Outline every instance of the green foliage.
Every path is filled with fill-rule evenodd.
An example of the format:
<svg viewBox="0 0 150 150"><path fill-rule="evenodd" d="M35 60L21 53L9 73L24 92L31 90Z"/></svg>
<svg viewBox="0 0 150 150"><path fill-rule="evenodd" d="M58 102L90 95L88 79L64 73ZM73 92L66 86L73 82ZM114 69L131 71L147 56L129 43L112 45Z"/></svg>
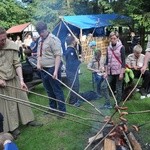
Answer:
<svg viewBox="0 0 150 150"><path fill-rule="evenodd" d="M116 1L112 3L111 4L111 5L114 11L115 12L127 15L132 17L134 21L136 27L138 27L142 26L147 28L150 27L150 16L149 18L150 14L149 5L150 5L148 1L148 0L144 1L146 0L129 0L127 1L121 0L117 1Z"/></svg>
<svg viewBox="0 0 150 150"><path fill-rule="evenodd" d="M23 6L19 5L19 3L17 3L13 0L4 0L0 2L0 26L1 26L7 29L8 28L14 25L19 24L26 23L24 22L29 22L30 20L30 16L28 12Z"/></svg>
<svg viewBox="0 0 150 150"><path fill-rule="evenodd" d="M135 31L138 32L138 33L141 38L141 44L143 48L145 45L145 31L150 28L150 11L149 6L150 8L150 4L148 0L119 0L111 3L112 8L114 12L118 12L117 13L126 15L132 17L132 23L128 24L129 27L131 31Z"/></svg>
<svg viewBox="0 0 150 150"><path fill-rule="evenodd" d="M75 14L78 15L82 14L83 15L91 14L92 12L92 5L87 5L87 3L78 1L79 2L73 2L71 6L72 7Z"/></svg>
<svg viewBox="0 0 150 150"><path fill-rule="evenodd" d="M75 14L78 15L85 14L83 15L92 14L107 13L111 13L112 11L111 7L107 0L97 0L89 2L85 0L81 0L77 1L74 1L70 4L72 4L71 6L73 7L74 11Z"/></svg>
<svg viewBox="0 0 150 150"><path fill-rule="evenodd" d="M78 15L83 14L109 13L116 12L114 13L119 13L133 17L134 21L137 25L136 24L137 27L142 25L143 26L148 28L150 26L149 21L150 20L149 7L150 5L149 0L126 0L128 1L121 0L115 1L111 3L110 3L106 0L96 0L92 2L88 2L87 0L68 0L64 1L60 0L50 0L52 1L46 0L35 0L31 3L25 4L28 6L22 5L24 4L15 0L4 0L0 2L0 25L6 28L8 28L12 26L13 25L19 24L31 21L35 23L40 20L42 20L47 23L50 29L53 29L59 20L59 16L70 15L74 15L74 14Z"/></svg>
<svg viewBox="0 0 150 150"><path fill-rule="evenodd" d="M113 13L113 10L110 4L110 2L109 4L107 0L100 0L98 1L101 12L102 14L102 12L105 13Z"/></svg>
<svg viewBox="0 0 150 150"><path fill-rule="evenodd" d="M73 13L72 9L67 10L65 3L61 0L55 0L51 1L43 0L44 1L39 0L35 0L35 2L29 5L29 6L33 13L32 14L32 22L36 23L38 21L43 21L49 25L47 26L51 29L53 29L53 28L59 20L59 16L70 15L74 14Z"/></svg>

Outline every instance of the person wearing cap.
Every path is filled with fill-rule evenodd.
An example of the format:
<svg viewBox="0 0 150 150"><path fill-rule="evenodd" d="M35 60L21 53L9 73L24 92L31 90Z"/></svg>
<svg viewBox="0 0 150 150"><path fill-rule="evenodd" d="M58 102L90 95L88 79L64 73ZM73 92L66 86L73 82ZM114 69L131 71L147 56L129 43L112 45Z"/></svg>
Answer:
<svg viewBox="0 0 150 150"><path fill-rule="evenodd" d="M77 93L79 94L79 72L78 74L80 64L81 62L78 57L76 46L77 42L75 38L71 35L66 38L67 48L65 55L66 64L66 68L67 82L69 87ZM70 93L69 103L75 106L79 107L80 105L79 97L75 94L75 93L71 92Z"/></svg>
<svg viewBox="0 0 150 150"><path fill-rule="evenodd" d="M87 66L88 70L92 71L92 77L94 78L94 82L95 81L97 86L95 87L97 88L96 91L99 97L101 96L100 90L102 79L102 75L99 75L99 73L104 71L104 64L101 60L101 53L100 49L96 49L96 43L95 41L91 41L89 44L89 46L93 51L93 56L91 60L90 61Z"/></svg>
<svg viewBox="0 0 150 150"><path fill-rule="evenodd" d="M144 63L145 56L146 55L142 54L142 49L141 45L136 45L135 47L134 45L133 52L133 53L128 55L126 59L126 63L128 67L128 68L132 69L135 78L139 78L141 73L140 69L143 67ZM149 89L150 79L150 73L147 69L142 76L143 80L140 91L141 93L141 99L145 98L145 97L147 93L148 87Z"/></svg>
<svg viewBox="0 0 150 150"><path fill-rule="evenodd" d="M96 41L92 41L89 43L89 47L93 50L94 53L96 50Z"/></svg>
<svg viewBox="0 0 150 150"><path fill-rule="evenodd" d="M96 41L92 41L89 43L89 47L96 46Z"/></svg>
<svg viewBox="0 0 150 150"><path fill-rule="evenodd" d="M53 109L49 110L53 113L54 113L58 112L54 110L59 110L59 115L62 116L64 116L66 111L66 107L64 103L61 102L65 102L64 95L60 82L57 79L61 80L61 59L62 55L61 50L62 49L60 40L55 36L47 30L47 24L41 21L36 24L36 29L40 36L38 43L37 54L37 69L41 70L41 76L43 83L45 89L49 97L49 107ZM56 99L60 101L53 100ZM52 96L52 100L51 98Z"/></svg>

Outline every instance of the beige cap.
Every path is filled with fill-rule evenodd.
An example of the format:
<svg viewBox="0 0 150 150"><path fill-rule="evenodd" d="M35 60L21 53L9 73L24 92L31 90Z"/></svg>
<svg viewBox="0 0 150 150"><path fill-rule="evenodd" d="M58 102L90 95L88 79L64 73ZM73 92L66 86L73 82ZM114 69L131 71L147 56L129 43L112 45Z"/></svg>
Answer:
<svg viewBox="0 0 150 150"><path fill-rule="evenodd" d="M1 133L0 134L0 141L6 142L4 141L8 140L13 141L14 140L13 136L9 133L5 133L3 132Z"/></svg>

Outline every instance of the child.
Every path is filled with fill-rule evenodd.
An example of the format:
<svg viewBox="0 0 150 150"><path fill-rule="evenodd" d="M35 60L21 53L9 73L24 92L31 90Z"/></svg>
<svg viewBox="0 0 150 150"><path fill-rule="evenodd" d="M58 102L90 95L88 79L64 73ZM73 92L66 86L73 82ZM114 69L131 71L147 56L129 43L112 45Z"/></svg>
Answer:
<svg viewBox="0 0 150 150"><path fill-rule="evenodd" d="M89 63L87 67L90 71L91 70L94 77L94 79L97 85L97 94L100 96L98 97L103 96L105 99L105 103L103 107L104 108L109 109L113 108L112 107L110 103L110 99L107 85L106 81L103 77L104 71L104 62L105 61L101 60L101 52L100 50L96 50L95 47L92 47L94 49L94 53L93 57ZM97 43L92 42L95 44ZM91 47L91 44L89 44L90 46Z"/></svg>
<svg viewBox="0 0 150 150"><path fill-rule="evenodd" d="M78 72L80 63L81 63L79 59L78 60L78 55L76 50L75 48L77 43L74 37L72 36L68 36L66 39L67 47L66 54L65 52L66 66L66 71L68 86L77 93L79 93L79 76ZM69 103L79 107L80 105L79 100L77 95L72 92L71 91L70 96Z"/></svg>

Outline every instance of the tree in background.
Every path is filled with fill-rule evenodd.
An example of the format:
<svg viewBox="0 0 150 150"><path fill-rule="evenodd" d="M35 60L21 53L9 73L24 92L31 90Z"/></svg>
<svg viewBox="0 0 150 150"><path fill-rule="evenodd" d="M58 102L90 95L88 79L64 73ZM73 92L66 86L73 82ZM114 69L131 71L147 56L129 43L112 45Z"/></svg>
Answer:
<svg viewBox="0 0 150 150"><path fill-rule="evenodd" d="M1 26L7 29L12 26L15 25L25 23L30 21L30 16L31 18L30 14L27 9L23 8L25 7L23 6L19 3L14 0L2 0L4 1L0 1L0 26Z"/></svg>
<svg viewBox="0 0 150 150"><path fill-rule="evenodd" d="M0 25L6 28L8 28L14 25L25 23L30 21L34 23L34 25L37 21L41 20L47 23L49 28L52 29L56 25L59 20L59 16L71 15L92 14L104 13L108 12L112 12L112 10L108 2L104 0L98 1L100 0L64 0L66 1L58 0L31 0L3 0L0 4L0 16L1 20Z"/></svg>
<svg viewBox="0 0 150 150"><path fill-rule="evenodd" d="M52 29L55 27L59 20L59 16L72 15L81 15L107 13L117 13L125 15L130 16L133 18L133 24L129 25L131 31L138 29L139 32L141 37L142 43L143 46L144 44L145 36L145 31L149 29L150 27L150 10L149 12L150 5L149 0L63 0L29 0L25 0L23 1L28 3L21 3L21 0L2 0L0 3L0 25L6 28L8 28L14 25L30 22L36 23L37 21L42 20L47 23L49 28Z"/></svg>
<svg viewBox="0 0 150 150"><path fill-rule="evenodd" d="M149 0L118 0L110 3L112 8L114 12L126 15L131 16L133 20L133 24L129 25L131 31L137 31L139 34L141 38L141 44L143 48L145 44L145 31L149 29L150 27L150 5Z"/></svg>
<svg viewBox="0 0 150 150"><path fill-rule="evenodd" d="M32 22L36 23L37 21L41 20L47 23L49 28L52 29L53 29L56 24L58 23L59 19L60 16L71 15L80 15L95 14L112 12L112 8L111 10L110 5L106 0L100 0L102 1L96 0L91 0L93 1L85 0L64 0L66 1L58 0L39 0L35 0L31 2L33 3L28 3L28 7L29 11L31 8L32 16Z"/></svg>
<svg viewBox="0 0 150 150"><path fill-rule="evenodd" d="M28 5L28 9L31 9L32 13L32 21L34 24L38 21L42 21L41 20L48 24L49 29L51 29L52 30L56 24L57 24L59 20L59 16L69 15L73 15L74 13L73 14L73 9L71 8L67 8L71 5L68 6L67 4L67 0L65 4L64 1L60 0L50 0L52 1L48 0L34 0L34 2Z"/></svg>

